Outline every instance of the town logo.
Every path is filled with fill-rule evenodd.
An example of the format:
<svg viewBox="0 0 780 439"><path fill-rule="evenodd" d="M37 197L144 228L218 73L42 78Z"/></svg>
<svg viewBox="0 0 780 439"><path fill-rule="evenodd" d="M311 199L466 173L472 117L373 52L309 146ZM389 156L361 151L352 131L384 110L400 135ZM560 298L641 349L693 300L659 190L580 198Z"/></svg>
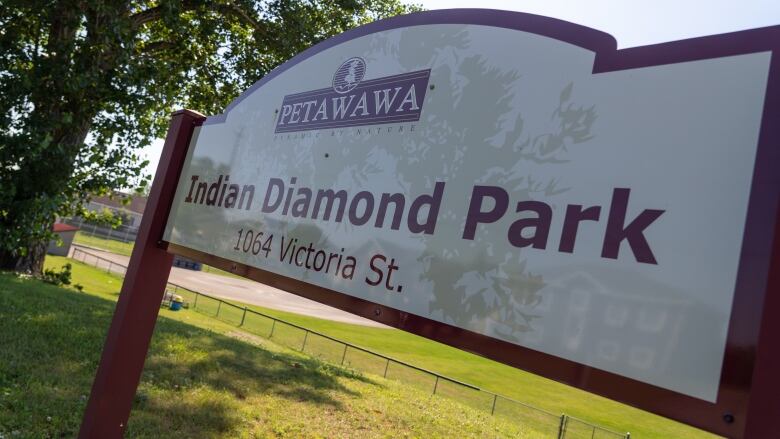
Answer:
<svg viewBox="0 0 780 439"><path fill-rule="evenodd" d="M333 78L333 88L337 93L342 94L346 93L354 89L362 80L365 74L366 67L364 59L357 57L353 57L344 62L337 70Z"/></svg>
<svg viewBox="0 0 780 439"><path fill-rule="evenodd" d="M419 121L430 76L429 69L364 80L367 69L366 63L361 57L352 57L341 63L333 75L331 87L297 93L284 96L274 132L281 133L369 125L410 122Z"/></svg>

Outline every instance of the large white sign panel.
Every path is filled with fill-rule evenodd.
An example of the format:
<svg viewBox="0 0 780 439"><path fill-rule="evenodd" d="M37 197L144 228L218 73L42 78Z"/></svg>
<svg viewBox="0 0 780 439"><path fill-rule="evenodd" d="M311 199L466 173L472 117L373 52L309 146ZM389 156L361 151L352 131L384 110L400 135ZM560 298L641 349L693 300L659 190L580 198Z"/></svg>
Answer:
<svg viewBox="0 0 780 439"><path fill-rule="evenodd" d="M614 373L711 402L717 397L771 54L761 53L593 74L594 52L553 39L515 30L478 25L432 24L383 31L346 41L308 57L247 95L222 118L211 118L194 135L167 227L164 240Z"/></svg>

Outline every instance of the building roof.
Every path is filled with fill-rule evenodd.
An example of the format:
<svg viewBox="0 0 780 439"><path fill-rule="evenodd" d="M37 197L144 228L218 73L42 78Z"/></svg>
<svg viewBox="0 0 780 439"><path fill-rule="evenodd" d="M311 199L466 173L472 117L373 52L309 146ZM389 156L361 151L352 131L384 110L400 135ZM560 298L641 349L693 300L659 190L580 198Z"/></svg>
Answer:
<svg viewBox="0 0 780 439"><path fill-rule="evenodd" d="M112 196L96 196L91 199L92 202L118 209L126 210L140 214L144 213L145 208L147 201L147 197L139 195L132 195L116 191ZM122 199L130 199L130 202L126 205L122 203Z"/></svg>
<svg viewBox="0 0 780 439"><path fill-rule="evenodd" d="M52 228L53 232L57 233L71 231L76 231L80 229L78 227L67 224L61 223L55 223Z"/></svg>

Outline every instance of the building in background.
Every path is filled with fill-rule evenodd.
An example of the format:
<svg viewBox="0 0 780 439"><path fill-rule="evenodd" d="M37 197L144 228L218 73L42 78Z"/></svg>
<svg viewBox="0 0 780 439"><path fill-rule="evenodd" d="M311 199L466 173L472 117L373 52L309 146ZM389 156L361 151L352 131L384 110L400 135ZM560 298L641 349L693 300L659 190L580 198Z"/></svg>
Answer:
<svg viewBox="0 0 780 439"><path fill-rule="evenodd" d="M81 228L81 234L125 242L131 242L135 241L148 198L142 195L129 194L117 191L111 196L95 196L84 206L88 210L94 212L103 212L107 210L117 217L121 219L121 225L114 227L87 221L80 217L63 218L59 221ZM130 199L127 204L123 204L123 199Z"/></svg>
<svg viewBox="0 0 780 439"><path fill-rule="evenodd" d="M73 226L74 230L70 235L75 235L75 231L80 229L82 234L93 237L131 243L136 239L147 202L147 196L131 194L115 191L112 196L94 196L85 206L87 210L94 212L103 212L108 209L115 216L121 218L121 225L115 228L86 221L80 217L67 218L60 220L65 224L59 224L55 226ZM186 258L175 256L172 266L197 271L202 271L202 264ZM129 199L128 203L123 203L124 199ZM88 245L82 243L79 245Z"/></svg>
<svg viewBox="0 0 780 439"><path fill-rule="evenodd" d="M106 210L110 210L114 215L122 218L122 225L131 228L137 229L140 225L147 201L147 197L142 195L133 195L115 191L112 196L97 196L91 199L86 206L87 210L99 212ZM130 199L129 203L123 204L124 199Z"/></svg>
<svg viewBox="0 0 780 439"><path fill-rule="evenodd" d="M62 223L54 223L52 231L59 236L63 243L60 247L59 247L56 239L50 241L47 250L48 254L59 256L66 256L69 254L70 248L76 233L79 229L78 227Z"/></svg>

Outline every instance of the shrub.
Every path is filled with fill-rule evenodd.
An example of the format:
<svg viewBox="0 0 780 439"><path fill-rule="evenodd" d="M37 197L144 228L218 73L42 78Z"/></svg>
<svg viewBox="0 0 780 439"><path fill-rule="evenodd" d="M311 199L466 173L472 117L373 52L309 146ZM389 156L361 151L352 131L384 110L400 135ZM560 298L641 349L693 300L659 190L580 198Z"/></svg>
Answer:
<svg viewBox="0 0 780 439"><path fill-rule="evenodd" d="M67 263L61 267L60 271L56 271L55 269L45 269L42 276L42 281L58 286L69 285L71 284L72 270L71 272L72 267L70 263Z"/></svg>

